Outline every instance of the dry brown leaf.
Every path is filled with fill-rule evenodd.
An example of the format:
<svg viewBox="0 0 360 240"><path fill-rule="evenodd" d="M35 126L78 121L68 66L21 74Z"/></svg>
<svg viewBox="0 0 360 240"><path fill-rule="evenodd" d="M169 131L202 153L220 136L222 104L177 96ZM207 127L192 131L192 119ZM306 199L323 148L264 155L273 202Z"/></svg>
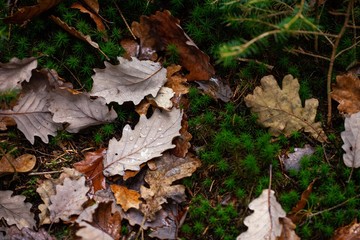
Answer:
<svg viewBox="0 0 360 240"><path fill-rule="evenodd" d="M357 221L355 218L350 224L339 228L335 230L333 237L332 236L331 240L359 240L360 238L360 223L357 223Z"/></svg>
<svg viewBox="0 0 360 240"><path fill-rule="evenodd" d="M192 139L192 135L188 132L188 118L186 114L184 112L183 117L183 118L181 122L180 136L176 137L173 142L176 146L175 148L171 150L172 154L178 157L182 157L182 158L186 156L188 152L188 150L191 146L190 141Z"/></svg>
<svg viewBox="0 0 360 240"><path fill-rule="evenodd" d="M300 240L300 239L297 235L295 231L296 226L289 218L285 217L286 218L280 218L280 222L283 226L282 233L280 237L276 240Z"/></svg>
<svg viewBox="0 0 360 240"><path fill-rule="evenodd" d="M34 167L36 163L36 158L34 155L28 154L24 154L20 156L15 159L9 154L4 154L0 161L0 173L6 173L23 172L27 172L31 171Z"/></svg>
<svg viewBox="0 0 360 240"><path fill-rule="evenodd" d="M30 212L32 204L23 202L27 197L20 195L11 196L14 191L0 191L0 219L4 219L8 225L16 224L17 228L21 229L26 227L31 228L35 227L36 223L34 219L34 214Z"/></svg>
<svg viewBox="0 0 360 240"><path fill-rule="evenodd" d="M191 175L201 164L200 160L188 154L185 158L178 158L166 152L163 156L153 161L149 166L150 170L146 173L145 180L149 185L149 188L142 185L140 189L141 197L145 200L145 204L142 204L140 208L149 221L150 220L154 219L156 212L162 208L162 204L166 203L168 197L179 203L185 201L185 187L182 185L172 185L174 181L178 180Z"/></svg>
<svg viewBox="0 0 360 240"><path fill-rule="evenodd" d="M82 0L90 9L96 13L99 13L99 5L98 0Z"/></svg>
<svg viewBox="0 0 360 240"><path fill-rule="evenodd" d="M167 87L172 88L176 95L184 94L187 94L189 91L189 87L187 83L187 79L180 74L179 71L181 70L181 66L177 65L172 65L168 67L167 68L167 81L165 85Z"/></svg>
<svg viewBox="0 0 360 240"><path fill-rule="evenodd" d="M99 7L97 3L97 11L94 10L94 12L90 11L86 8L80 3L76 2L71 5L71 8L78 9L80 12L89 14L91 18L95 23L97 27L97 30L100 31L105 32L106 30L105 26L101 18L98 14ZM86 2L90 0L88 0L84 2L88 3ZM91 1L90 2L91 4Z"/></svg>
<svg viewBox="0 0 360 240"><path fill-rule="evenodd" d="M354 74L349 73L344 75L338 75L336 78L336 85L333 86L333 90L331 93L331 97L339 103L338 107L337 107L340 112L351 114L356 113L360 111L360 79Z"/></svg>
<svg viewBox="0 0 360 240"><path fill-rule="evenodd" d="M125 51L126 53L122 56L125 58L129 60L131 60L131 57L138 57L139 52L140 48L139 44L134 40L132 39L122 39L120 42L120 44Z"/></svg>
<svg viewBox="0 0 360 240"><path fill-rule="evenodd" d="M282 88L281 90L275 78L271 75L261 78L261 86L256 87L253 94L250 94L245 97L246 106L251 108L251 112L258 114L258 122L264 126L269 128L269 131L272 135L277 136L283 133L287 136L302 129L306 132L310 133L315 139L321 142L326 142L327 138L321 126L321 122L315 122L316 113L318 105L318 100L313 98L305 101L305 107L303 107L298 93L300 86L297 79L295 79L290 75L285 76L282 82Z"/></svg>
<svg viewBox="0 0 360 240"><path fill-rule="evenodd" d="M229 85L218 79L213 77L208 81L198 81L195 83L199 84L199 88L201 89L207 94L216 100L219 99L223 101L224 102L229 102L233 94L231 89Z"/></svg>
<svg viewBox="0 0 360 240"><path fill-rule="evenodd" d="M21 60L17 58L13 58L7 63L0 63L0 92L15 90L21 89L21 83L24 81L29 81L32 74L32 70L37 67L37 58L33 57L25 58Z"/></svg>
<svg viewBox="0 0 360 240"><path fill-rule="evenodd" d="M209 62L210 58L196 46L196 45L183 30L180 26L180 21L176 18L168 11L162 11L164 12L157 11L154 15L148 16L140 16L140 23L136 22L132 22L132 30L136 36L140 38L141 52L140 58L144 56L148 59L154 51L165 51L169 44L174 44L179 52L180 64L190 72L186 77L189 80L208 80L215 74L215 70Z"/></svg>
<svg viewBox="0 0 360 240"><path fill-rule="evenodd" d="M56 240L56 238L51 236L46 230L42 228L37 231L35 231L31 228L25 227L20 230L15 226L11 226L7 228L5 227L0 227L0 233L4 231L6 235L2 239L0 234L0 239L7 240Z"/></svg>
<svg viewBox="0 0 360 240"><path fill-rule="evenodd" d="M7 127L14 126L16 126L16 123L14 119L13 118L4 116L5 117L0 117L0 130L2 131L7 130Z"/></svg>
<svg viewBox="0 0 360 240"><path fill-rule="evenodd" d="M63 0L38 0L38 4L36 5L23 7L18 9L19 10L12 15L4 19L5 24L6 23L17 24L22 24L28 21L46 11L60 3Z"/></svg>
<svg viewBox="0 0 360 240"><path fill-rule="evenodd" d="M138 105L135 106L135 111L140 115L146 115L148 110L149 109L151 105L149 101L146 98L142 100L141 101Z"/></svg>
<svg viewBox="0 0 360 240"><path fill-rule="evenodd" d="M85 159L81 161L74 164L74 168L85 175L87 178L87 180L91 182L91 192L94 193L98 191L106 188L105 178L102 171L103 171L103 160L106 154L106 150L105 148L101 148L94 152L87 152L85 155Z"/></svg>
<svg viewBox="0 0 360 240"><path fill-rule="evenodd" d="M139 200L140 196L140 194L136 191L123 186L112 184L110 187L116 199L117 204L118 204L126 211L131 208L139 209L139 205L143 201Z"/></svg>

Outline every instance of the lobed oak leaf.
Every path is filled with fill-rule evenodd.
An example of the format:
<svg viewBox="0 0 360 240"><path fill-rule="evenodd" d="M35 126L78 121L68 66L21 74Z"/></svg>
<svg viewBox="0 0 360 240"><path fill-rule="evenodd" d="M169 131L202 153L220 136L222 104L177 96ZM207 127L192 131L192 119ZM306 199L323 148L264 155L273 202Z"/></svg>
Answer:
<svg viewBox="0 0 360 240"><path fill-rule="evenodd" d="M318 99L309 99L305 101L305 107L303 107L298 92L300 87L297 79L295 79L290 75L285 76L282 83L282 89L281 89L272 75L261 78L261 87L256 87L253 94L250 94L245 97L246 106L251 108L251 112L258 114L258 122L264 126L269 128L269 131L272 135L277 136L281 134L289 135L294 132L302 129L306 132L310 133L315 139L321 142L326 142L327 138L322 128L320 122L315 122L316 112L318 105Z"/></svg>
<svg viewBox="0 0 360 240"><path fill-rule="evenodd" d="M333 86L333 90L331 93L331 97L339 103L338 107L337 107L340 112L351 114L356 113L360 111L360 80L355 74L350 73L336 76L336 85Z"/></svg>
<svg viewBox="0 0 360 240"><path fill-rule="evenodd" d="M104 160L104 176L112 176L118 174L123 176L126 170L139 170L141 164L153 158L161 156L163 151L175 147L171 142L173 138L179 135L179 131L181 127L182 112L178 109L174 109L171 111L162 113L158 110L155 110L152 116L148 120L145 115L140 115L140 119L133 131L129 125L127 125L123 128L122 138L118 141L114 138L109 141L108 151Z"/></svg>
<svg viewBox="0 0 360 240"><path fill-rule="evenodd" d="M105 62L105 69L94 69L95 73L93 77L94 82L92 90L90 94L93 96L97 96L105 98L107 103L114 102L121 104L127 101L132 101L136 105L147 95L151 94L151 95L156 96L161 87L166 81L166 69L162 68L160 64L150 61L141 61L133 57L131 61L121 57L118 57L119 65L115 65Z"/></svg>
<svg viewBox="0 0 360 240"><path fill-rule="evenodd" d="M334 234L331 239L332 240L356 240L360 239L360 222L359 224L355 218L350 224L339 228L335 230Z"/></svg>
<svg viewBox="0 0 360 240"><path fill-rule="evenodd" d="M140 48L139 44L133 39L122 39L120 42L120 44L125 51L125 55L124 53L123 57L129 60L131 60L131 57L138 57L139 52Z"/></svg>
<svg viewBox="0 0 360 240"><path fill-rule="evenodd" d="M289 218L285 217L286 218L280 218L280 222L283 226L283 229L281 235L277 240L300 240L300 239L296 233L295 230L296 226Z"/></svg>
<svg viewBox="0 0 360 240"><path fill-rule="evenodd" d="M89 187L85 186L85 177L82 177L77 180L72 180L68 178L64 179L63 185L56 185L56 194L49 197L51 203L48 208L50 212L50 220L53 222L58 222L60 218L64 221L71 221L70 216L75 215L79 215L83 210L82 204L86 202L89 199L86 195L89 190Z"/></svg>
<svg viewBox="0 0 360 240"><path fill-rule="evenodd" d="M149 220L154 219L155 213L161 209L163 204L167 202L167 198L170 198L179 203L185 201L185 187L182 185L172 185L174 181L178 180L191 175L201 164L200 160L188 155L184 158L178 158L166 152L163 156L151 162L150 170L146 173L145 180L149 185L149 188L141 186L140 190L141 196L145 201L146 203L141 205L141 210Z"/></svg>
<svg viewBox="0 0 360 240"><path fill-rule="evenodd" d="M26 227L31 228L35 226L34 214L30 212L32 204L23 202L27 197L20 195L11 196L13 193L13 191L0 191L0 217L6 221L8 225L16 224L17 228L22 229Z"/></svg>
<svg viewBox="0 0 360 240"><path fill-rule="evenodd" d="M34 56L29 58L25 58L21 60L17 58L13 58L7 63L0 63L0 92L12 90L21 89L21 83L24 81L29 81L32 74L32 70L37 67L37 60Z"/></svg>
<svg viewBox="0 0 360 240"><path fill-rule="evenodd" d="M34 155L28 154L24 154L16 158L13 157L9 154L4 154L0 161L0 173L6 173L23 172L27 172L31 171L34 167L36 163L36 158Z"/></svg>
<svg viewBox="0 0 360 240"><path fill-rule="evenodd" d="M114 194L116 201L116 203L120 205L125 212L129 210L128 209L132 208L139 209L139 205L143 201L139 200L140 196L140 194L136 191L123 186L112 184L110 187L112 191Z"/></svg>
<svg viewBox="0 0 360 240"><path fill-rule="evenodd" d="M157 11L154 15L148 16L140 16L140 23L136 22L133 22L131 28L135 35L140 38L140 44L141 48L140 57L151 58L151 54L157 51L165 51L169 44L174 44L178 51L180 64L190 72L186 77L189 80L208 80L215 74L215 70L209 62L210 58L205 53L200 50L184 31L181 27L179 19L175 18L169 11L162 11L164 12Z"/></svg>
<svg viewBox="0 0 360 240"><path fill-rule="evenodd" d="M179 71L181 70L181 66L177 65L172 65L167 67L167 81L165 85L167 87L172 88L176 95L185 94L187 94L189 91L189 87L187 83L187 79L180 74Z"/></svg>
<svg viewBox="0 0 360 240"><path fill-rule="evenodd" d="M31 228L25 227L20 230L15 226L11 226L7 228L4 227L0 227L0 233L3 232L6 234L2 239L0 234L0 239L7 240L56 240L56 238L51 236L46 230L42 228L37 231L35 231Z"/></svg>
<svg viewBox="0 0 360 240"><path fill-rule="evenodd" d="M357 168L360 167L360 137L359 139L360 133L360 112L353 114L348 117L345 118L345 131L341 132L341 137L344 143L341 148L345 151L345 154L343 154L343 160L346 166L353 168Z"/></svg>
<svg viewBox="0 0 360 240"><path fill-rule="evenodd" d="M181 122L180 136L176 137L173 142L175 144L175 148L171 150L171 153L177 157L182 157L182 158L186 156L190 147L191 147L190 140L192 139L192 135L188 132L188 118L186 114L183 114L183 118Z"/></svg>
<svg viewBox="0 0 360 240"><path fill-rule="evenodd" d="M249 229L245 232L241 233L237 238L237 240L254 240L265 239L274 240L278 238L282 234L283 226L278 219L286 217L286 213L285 212L277 201L273 190L269 189L264 189L259 197L253 200L249 205L248 208L254 211L251 215L245 218L244 223Z"/></svg>

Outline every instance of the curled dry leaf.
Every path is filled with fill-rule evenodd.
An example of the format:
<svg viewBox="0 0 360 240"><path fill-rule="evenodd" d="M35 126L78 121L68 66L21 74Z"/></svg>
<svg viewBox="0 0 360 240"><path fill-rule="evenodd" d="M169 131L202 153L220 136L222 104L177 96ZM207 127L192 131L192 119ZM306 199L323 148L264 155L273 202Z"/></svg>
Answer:
<svg viewBox="0 0 360 240"><path fill-rule="evenodd" d="M181 70L181 66L177 65L172 65L168 67L167 68L167 81L165 85L167 87L172 88L175 93L175 94L179 95L183 94L187 94L189 91L189 87L187 83L187 79L180 74L179 71Z"/></svg>
<svg viewBox="0 0 360 240"><path fill-rule="evenodd" d="M90 94L93 96L97 96L105 98L107 103L113 102L117 102L118 104L122 104L127 101L132 101L136 105L147 95L151 94L152 96L156 96L160 88L166 81L166 69L162 68L160 64L150 61L141 61L135 58L130 61L121 57L117 57L120 63L119 65L115 65L105 62L105 69L94 69L95 73L93 77L94 82L92 90Z"/></svg>
<svg viewBox="0 0 360 240"><path fill-rule="evenodd" d="M141 204L141 210L147 218L152 221L155 217L155 213L161 209L163 204L167 202L167 198L170 198L179 203L185 200L185 187L182 185L172 185L174 181L190 176L201 164L200 160L188 154L186 158L178 158L166 152L163 156L155 160L151 163L150 170L146 173L145 180L149 185L149 188L142 185L140 189L141 197L145 200L145 204Z"/></svg>
<svg viewBox="0 0 360 240"><path fill-rule="evenodd" d="M21 83L24 81L29 81L31 77L32 73L30 72L37 67L37 60L34 56L29 58L25 58L21 60L17 58L13 58L7 63L0 63L0 92L8 91L12 90L21 89Z"/></svg>
<svg viewBox="0 0 360 240"><path fill-rule="evenodd" d="M26 22L55 6L61 2L63 0L38 0L38 4L36 5L23 7L18 9L18 11L16 12L11 16L4 19L5 24L6 23L17 24L22 24Z"/></svg>
<svg viewBox="0 0 360 240"><path fill-rule="evenodd" d="M86 195L89 190L89 187L85 186L85 177L82 177L77 180L72 180L66 177L62 185L56 185L56 194L50 197L50 201L51 203L48 208L50 212L50 220L53 222L59 222L59 219L62 219L64 221L71 221L70 217L73 215L79 215L83 210L82 204L86 202L89 199Z"/></svg>
<svg viewBox="0 0 360 240"><path fill-rule="evenodd" d="M99 8L100 10L98 0L83 0L83 1L93 12L98 13L99 13Z"/></svg>
<svg viewBox="0 0 360 240"><path fill-rule="evenodd" d="M178 157L182 157L182 158L186 156L188 152L188 150L191 146L190 141L192 139L192 135L188 132L188 118L186 114L183 114L183 118L181 122L180 136L176 137L173 142L176 146L175 148L171 150L172 154Z"/></svg>
<svg viewBox="0 0 360 240"><path fill-rule="evenodd" d="M356 113L360 111L360 80L355 74L349 73L344 75L338 75L336 78L336 85L333 86L333 90L331 93L331 97L339 103L338 107L337 107L340 112L351 114Z"/></svg>
<svg viewBox="0 0 360 240"><path fill-rule="evenodd" d="M99 7L97 3L97 11L91 12L93 11L90 11L81 4L77 2L71 5L71 8L77 9L81 12L84 13L89 14L90 18L95 22L98 31L102 31L102 32L106 31L105 25L104 25L102 20L100 16L98 14ZM96 9L96 6L95 7Z"/></svg>
<svg viewBox="0 0 360 240"><path fill-rule="evenodd" d="M147 99L143 99L139 104L135 106L135 111L140 115L146 115L148 110L149 109L151 105L149 101Z"/></svg>
<svg viewBox="0 0 360 240"><path fill-rule="evenodd" d="M179 135L179 131L181 127L182 112L178 109L174 109L171 111L162 113L156 109L150 119L147 119L145 115L141 115L138 123L132 131L130 125L126 125L123 130L122 138L118 141L114 138L109 141L108 151L104 160L104 176L112 176L117 174L124 175L125 170L139 170L141 164L153 158L161 156L164 151L175 146L171 143L173 138Z"/></svg>
<svg viewBox="0 0 360 240"><path fill-rule="evenodd" d="M69 132L76 133L82 129L90 126L97 125L110 122L114 120L117 116L116 112L112 109L109 111L104 99L100 98L93 100L85 93L73 94L66 89L57 89L51 93L51 99L49 109L53 114L53 121L59 123L70 123L65 129Z"/></svg>
<svg viewBox="0 0 360 240"><path fill-rule="evenodd" d="M245 232L241 233L237 238L237 240L254 240L265 239L274 240L278 238L282 234L283 226L278 219L286 217L286 213L285 212L277 201L273 190L269 189L264 189L261 195L257 198L252 201L249 205L249 209L253 210L255 212L249 216L245 218L244 223L249 229Z"/></svg>
<svg viewBox="0 0 360 240"><path fill-rule="evenodd" d="M119 204L125 212L129 210L128 209L132 208L139 209L139 206L141 202L141 200L139 200L140 196L140 194L136 191L123 186L112 184L110 187L112 191L114 194L117 204Z"/></svg>
<svg viewBox="0 0 360 240"><path fill-rule="evenodd" d="M132 22L132 30L136 36L140 38L140 42L141 50L140 57L151 58L151 54L157 51L165 51L169 44L174 44L179 52L180 64L190 72L186 77L189 80L208 80L215 74L215 70L209 62L210 58L205 53L200 50L184 31L181 27L179 19L176 18L168 11L161 12L157 11L154 15L148 16L140 16L140 23L136 22Z"/></svg>
<svg viewBox="0 0 360 240"><path fill-rule="evenodd" d="M0 161L0 173L6 173L23 172L27 172L31 171L34 167L36 163L36 158L34 155L28 154L24 154L20 156L15 159L9 154L4 154Z"/></svg>
<svg viewBox="0 0 360 240"><path fill-rule="evenodd" d="M356 168L360 167L360 137L359 139L360 133L360 112L353 114L350 117L346 117L345 122L345 131L341 132L341 137L344 143L342 147L345 152L345 154L343 154L343 160L346 166L348 167L352 167Z"/></svg>
<svg viewBox="0 0 360 240"><path fill-rule="evenodd" d="M14 191L0 191L0 217L6 221L9 226L14 224L20 229L27 227L32 229L35 225L34 214L30 212L32 204L23 202L27 197L20 195L11 196Z"/></svg>
<svg viewBox="0 0 360 240"><path fill-rule="evenodd" d="M209 81L198 81L195 83L199 84L199 88L203 90L205 93L209 95L216 100L219 99L223 101L223 102L227 102L229 101L233 94L231 89L230 86L226 84L222 81L216 78L212 77Z"/></svg>
<svg viewBox="0 0 360 240"><path fill-rule="evenodd" d="M322 128L320 122L315 122L316 113L318 105L318 99L309 99L305 101L305 107L303 107L298 92L300 86L297 79L295 79L290 75L285 76L282 83L282 89L281 89L272 75L261 78L261 87L256 87L253 94L250 94L245 97L246 106L251 108L251 112L258 114L258 122L265 127L269 127L269 131L272 135L277 136L281 134L289 135L295 131L298 131L302 129L306 132L310 133L315 139L321 142L327 141L327 138Z"/></svg>
<svg viewBox="0 0 360 240"><path fill-rule="evenodd" d="M105 178L103 174L103 160L106 154L106 150L105 148L101 148L94 152L87 152L85 155L85 159L81 161L74 164L74 168L85 175L87 179L87 180L91 182L91 192L94 193L98 191L106 188Z"/></svg>
<svg viewBox="0 0 360 240"><path fill-rule="evenodd" d="M356 240L360 239L360 223L357 223L357 221L355 218L350 224L339 228L335 230L335 232L331 240Z"/></svg>

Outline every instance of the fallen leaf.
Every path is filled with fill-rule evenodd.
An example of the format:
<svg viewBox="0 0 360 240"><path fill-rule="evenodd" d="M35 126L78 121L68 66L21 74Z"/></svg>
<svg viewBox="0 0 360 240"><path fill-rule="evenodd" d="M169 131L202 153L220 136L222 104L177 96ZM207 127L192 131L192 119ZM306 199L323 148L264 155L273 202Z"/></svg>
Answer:
<svg viewBox="0 0 360 240"><path fill-rule="evenodd" d="M265 127L269 127L269 131L272 135L277 136L283 133L287 136L296 131L302 129L306 132L310 133L315 139L321 142L326 142L327 138L321 126L321 122L315 122L316 112L318 105L318 100L313 98L305 101L305 107L303 107L298 92L300 87L297 79L295 79L290 75L285 76L282 83L282 89L281 89L272 75L261 78L261 87L255 87L254 94L250 94L245 97L246 106L251 108L251 112L258 114L258 122Z"/></svg>
<svg viewBox="0 0 360 240"><path fill-rule="evenodd" d="M143 99L139 104L135 106L135 111L140 115L146 115L148 110L149 109L151 105L149 101L147 99Z"/></svg>
<svg viewBox="0 0 360 240"><path fill-rule="evenodd" d="M0 63L0 92L2 92L21 89L21 83L24 81L29 81L32 74L32 70L37 67L37 58L33 57L25 58L21 60L17 58L13 58L7 63Z"/></svg>
<svg viewBox="0 0 360 240"><path fill-rule="evenodd" d="M181 70L181 66L177 65L172 65L167 67L167 81L165 85L167 87L172 88L176 95L185 94L187 94L189 91L189 87L187 83L187 79L180 74L179 71Z"/></svg>
<svg viewBox="0 0 360 240"><path fill-rule="evenodd" d="M178 51L181 65L190 72L186 77L189 81L196 80L208 80L215 74L215 70L209 62L210 58L196 46L196 45L183 30L180 25L180 21L176 18L168 11L162 11L164 12L157 11L154 15L148 16L140 16L140 23L136 22L133 22L131 27L136 37L140 37L140 57L144 57L149 58L154 51L165 51L169 44L174 44Z"/></svg>
<svg viewBox="0 0 360 240"><path fill-rule="evenodd" d="M150 103L154 106L167 111L170 111L173 106L171 99L174 95L174 91L170 88L166 87L161 87L155 98L150 96L148 97L147 98Z"/></svg>
<svg viewBox="0 0 360 240"><path fill-rule="evenodd" d="M23 172L27 172L31 171L34 167L36 163L36 158L34 155L28 154L24 154L20 156L15 159L9 154L4 154L0 161L0 173L11 173L18 172L22 173Z"/></svg>
<svg viewBox="0 0 360 240"><path fill-rule="evenodd" d="M106 154L106 150L105 148L101 148L94 152L87 152L85 155L85 159L81 161L74 164L74 168L85 175L87 178L87 180L91 182L91 192L94 193L98 191L106 188L105 178L102 171L103 171L103 161L104 157Z"/></svg>
<svg viewBox="0 0 360 240"><path fill-rule="evenodd" d="M35 231L31 228L25 227L20 230L15 226L11 226L7 228L3 227L0 227L0 232L5 232L6 235L5 235L2 239L0 234L0 239L9 240L56 240L56 238L52 237L46 230L42 228L37 231Z"/></svg>
<svg viewBox="0 0 360 240"><path fill-rule="evenodd" d="M13 191L0 191L0 217L4 219L9 226L15 224L20 230L26 227L31 228L35 227L36 223L34 219L34 214L30 212L32 204L23 202L27 198L21 195L10 196L13 194Z"/></svg>
<svg viewBox="0 0 360 240"><path fill-rule="evenodd" d="M126 53L122 56L130 61L132 57L133 57L137 58L139 53L140 47L138 43L135 40L131 39L122 39L120 42L120 44L125 51Z"/></svg>
<svg viewBox="0 0 360 240"><path fill-rule="evenodd" d="M351 114L356 113L360 111L360 80L355 74L349 73L344 75L338 75L336 78L336 85L333 86L333 90L331 93L331 97L339 103L338 107L337 107L340 112Z"/></svg>
<svg viewBox="0 0 360 240"><path fill-rule="evenodd" d="M104 176L112 176L117 174L124 175L124 170L139 170L141 164L156 157L161 156L163 151L175 147L171 142L173 138L179 135L179 131L181 127L181 123L182 115L181 111L177 109L173 109L172 111L162 113L156 109L150 119L148 119L143 115L140 116L140 120L133 130L131 129L130 125L126 125L123 130L122 137L118 142L114 137L109 142L108 150L104 162Z"/></svg>
<svg viewBox="0 0 360 240"><path fill-rule="evenodd" d="M309 145L307 144L306 143L304 148L294 148L294 152L293 153L289 153L287 156L285 155L280 156L280 159L283 163L286 171L293 170L297 170L297 172L300 168L300 160L305 156L311 156L315 151L315 149Z"/></svg>
<svg viewBox="0 0 360 240"><path fill-rule="evenodd" d="M66 177L62 185L56 185L56 194L50 197L51 203L48 208L50 212L50 220L53 222L59 222L59 219L62 219L64 221L71 221L70 216L75 215L79 215L83 210L82 204L86 202L89 199L86 195L90 188L85 186L85 177L82 177L77 180L72 180Z"/></svg>
<svg viewBox="0 0 360 240"><path fill-rule="evenodd" d="M289 218L285 217L286 218L280 218L280 222L283 226L282 232L280 238L279 236L278 240L300 240L300 239L297 235L295 231L296 226Z"/></svg>
<svg viewBox="0 0 360 240"><path fill-rule="evenodd" d="M88 14L95 23L97 27L97 30L100 31L105 32L106 30L105 26L101 18L98 14L99 10L99 6L97 2L97 4L94 8L98 10L96 11L93 9L94 12L90 11L81 4L77 2L71 5L71 8L78 9L80 12ZM92 2L88 0L86 1L86 3L88 2L90 3L89 7L91 4Z"/></svg>
<svg viewBox="0 0 360 240"><path fill-rule="evenodd" d="M60 3L63 0L38 0L38 4L36 5L30 6L26 6L18 9L13 15L6 18L4 20L5 23L18 24L22 24L28 21L46 11Z"/></svg>
<svg viewBox="0 0 360 240"><path fill-rule="evenodd" d="M161 209L163 204L167 202L167 198L170 198L179 203L185 201L185 187L182 185L172 185L175 181L192 175L192 174L201 164L200 160L194 157L189 155L185 158L179 158L165 152L164 155L156 160L152 161L150 169L146 174L145 181L149 184L149 188L144 186L140 188L141 197L145 200L145 204L142 204L140 208L149 221L155 219L155 213Z"/></svg>
<svg viewBox="0 0 360 240"><path fill-rule="evenodd" d="M188 132L188 119L186 114L183 114L183 118L181 122L180 136L176 137L173 142L176 146L175 148L171 150L172 154L178 157L182 157L182 158L186 156L190 147L191 147L190 140L192 139L192 135Z"/></svg>
<svg viewBox="0 0 360 240"><path fill-rule="evenodd" d="M0 130L2 131L7 130L7 127L12 126L16 126L16 123L14 119L13 118L4 116L5 117L0 117Z"/></svg>
<svg viewBox="0 0 360 240"><path fill-rule="evenodd" d="M356 168L360 167L360 148L358 147L360 143L360 137L359 139L360 133L360 112L353 114L348 117L345 118L345 130L341 133L341 137L344 143L341 148L345 151L345 154L343 154L343 160L345 164L347 167Z"/></svg>
<svg viewBox="0 0 360 240"><path fill-rule="evenodd" d="M229 85L226 84L222 81L216 78L212 77L209 81L199 81L195 82L199 85L200 90L201 89L207 94L216 100L219 99L223 101L224 102L229 102L233 94L231 89Z"/></svg>
<svg viewBox="0 0 360 240"><path fill-rule="evenodd" d="M131 208L139 209L139 205L143 201L139 200L140 196L140 194L136 191L123 186L113 184L109 186L114 194L117 204L119 204L125 212L126 211Z"/></svg>
<svg viewBox="0 0 360 240"><path fill-rule="evenodd" d="M99 8L100 10L98 0L82 0L90 9L96 13L99 13Z"/></svg>
<svg viewBox="0 0 360 240"><path fill-rule="evenodd" d="M360 239L360 224L356 222L358 221L355 218L350 224L339 228L335 230L333 237L332 236L331 240L356 240Z"/></svg>
<svg viewBox="0 0 360 240"><path fill-rule="evenodd" d="M166 81L166 69L162 68L160 64L150 61L141 61L135 58L130 61L122 57L118 57L119 65L115 65L105 62L105 69L94 69L95 73L93 77L94 82L92 90L90 94L93 96L97 96L105 98L107 103L116 102L120 105L127 101L132 101L136 105L147 95L151 94L151 95L156 96L160 88Z"/></svg>
<svg viewBox="0 0 360 240"><path fill-rule="evenodd" d="M53 113L53 121L57 123L70 123L65 129L69 132L76 133L83 129L87 127L101 124L110 122L116 119L117 115L115 111L112 109L109 111L104 99L98 98L94 100L90 99L90 96L85 93L75 94L71 93L65 89L57 89L52 92L51 97L50 105L48 109Z"/></svg>
<svg viewBox="0 0 360 240"><path fill-rule="evenodd" d="M241 233L237 238L237 240L250 240L269 239L274 240L278 238L281 234L283 229L283 225L279 221L280 218L285 218L286 214L279 203L277 201L273 190L269 189L264 189L259 197L253 200L249 205L248 208L255 212L245 218L244 223L249 229L245 232Z"/></svg>

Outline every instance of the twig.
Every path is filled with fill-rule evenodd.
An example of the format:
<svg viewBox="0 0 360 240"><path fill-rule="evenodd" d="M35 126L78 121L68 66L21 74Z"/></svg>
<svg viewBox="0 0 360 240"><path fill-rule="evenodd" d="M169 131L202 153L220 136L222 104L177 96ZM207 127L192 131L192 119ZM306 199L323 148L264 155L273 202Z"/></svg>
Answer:
<svg viewBox="0 0 360 240"><path fill-rule="evenodd" d="M27 175L29 175L33 176L34 175L42 175L49 174L60 173L64 171L62 170L56 170L58 171L54 171L40 172L32 172Z"/></svg>
<svg viewBox="0 0 360 240"><path fill-rule="evenodd" d="M310 56L317 58L323 59L329 61L330 61L330 58L316 54L314 54L310 52L306 52L302 49L301 48L299 49L288 49L287 51L294 54L297 53Z"/></svg>
<svg viewBox="0 0 360 240"><path fill-rule="evenodd" d="M115 4L115 5L119 13L125 24L132 36L135 40L137 39L133 32L132 31L128 23L127 22L127 21L124 16L122 12L115 1L112 2Z"/></svg>
<svg viewBox="0 0 360 240"><path fill-rule="evenodd" d="M260 65L264 65L267 69L271 70L275 67L272 65L270 65L254 59L241 58L237 58L237 60L244 62L254 62Z"/></svg>
<svg viewBox="0 0 360 240"><path fill-rule="evenodd" d="M357 42L356 42L352 45L342 50L338 53L336 54L335 59L345 52L355 47L360 44L360 41L359 41Z"/></svg>

